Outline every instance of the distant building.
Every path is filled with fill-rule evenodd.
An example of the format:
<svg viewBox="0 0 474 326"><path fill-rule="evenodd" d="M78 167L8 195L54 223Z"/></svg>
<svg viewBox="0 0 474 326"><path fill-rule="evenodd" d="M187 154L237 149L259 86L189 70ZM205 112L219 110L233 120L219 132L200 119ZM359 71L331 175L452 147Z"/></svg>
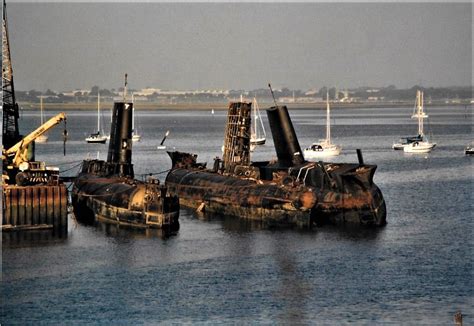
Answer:
<svg viewBox="0 0 474 326"><path fill-rule="evenodd" d="M85 96L89 95L90 91L91 90L83 90L78 89L68 92L63 92L62 94L65 96L69 96L73 97L77 95L78 93L81 96Z"/></svg>
<svg viewBox="0 0 474 326"><path fill-rule="evenodd" d="M373 96L369 96L367 100L371 102L383 101L386 98L384 97L379 97Z"/></svg>

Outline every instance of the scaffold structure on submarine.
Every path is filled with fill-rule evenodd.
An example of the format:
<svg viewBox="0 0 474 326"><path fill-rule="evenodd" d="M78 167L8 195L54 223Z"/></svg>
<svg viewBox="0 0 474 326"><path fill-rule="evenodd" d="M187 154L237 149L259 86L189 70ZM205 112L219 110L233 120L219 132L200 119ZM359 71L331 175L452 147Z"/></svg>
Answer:
<svg viewBox="0 0 474 326"><path fill-rule="evenodd" d="M377 166L364 164L361 152L358 152L359 163L344 163L308 162L304 158L286 106L276 106L266 109L277 156L276 161L250 162L250 137L251 103L239 102L229 104L225 135L223 157L215 159L212 169L206 169L206 163L197 163L197 155L175 151L168 153L172 161L172 168L166 179L166 184L172 194L179 196L182 205L213 214L222 214L259 221L266 226L295 226L305 228L326 224L349 224L382 226L386 224L386 208L384 199L380 190L372 181Z"/></svg>

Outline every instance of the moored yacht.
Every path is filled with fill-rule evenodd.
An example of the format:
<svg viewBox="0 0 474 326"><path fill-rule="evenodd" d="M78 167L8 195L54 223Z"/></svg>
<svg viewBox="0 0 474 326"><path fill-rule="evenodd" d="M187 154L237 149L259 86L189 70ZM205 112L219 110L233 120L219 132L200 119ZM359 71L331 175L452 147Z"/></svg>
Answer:
<svg viewBox="0 0 474 326"><path fill-rule="evenodd" d="M255 145L261 145L265 144L266 140L266 134L262 119L260 113L259 107L256 99L254 96L253 103L253 117L254 121L253 125L251 129L251 134L250 143L255 149Z"/></svg>
<svg viewBox="0 0 474 326"><path fill-rule="evenodd" d="M423 139L421 135L415 135L417 136L412 136L404 137L400 138L399 142L392 145L392 148L395 150L403 150L405 146L406 146L414 142L422 141Z"/></svg>
<svg viewBox="0 0 474 326"><path fill-rule="evenodd" d="M314 143L309 147L304 150L304 157L309 160L311 159L323 157L336 156L340 154L342 149L341 146L337 145L331 143L330 120L330 108L328 96L327 92L326 101L327 112L326 119L326 138Z"/></svg>
<svg viewBox="0 0 474 326"><path fill-rule="evenodd" d="M87 143L98 143L105 144L108 139L107 135L102 134L100 128L100 95L98 92L97 113L97 132L95 133L91 133L90 136L85 139Z"/></svg>
<svg viewBox="0 0 474 326"><path fill-rule="evenodd" d="M436 145L436 143L431 143L424 133L423 124L423 119L428 118L428 115L424 112L423 107L423 92L418 90L417 93L416 105L417 107L417 113L411 116L418 119L418 136L422 140L416 140L405 145L403 147L404 152L411 153L427 153L431 151Z"/></svg>

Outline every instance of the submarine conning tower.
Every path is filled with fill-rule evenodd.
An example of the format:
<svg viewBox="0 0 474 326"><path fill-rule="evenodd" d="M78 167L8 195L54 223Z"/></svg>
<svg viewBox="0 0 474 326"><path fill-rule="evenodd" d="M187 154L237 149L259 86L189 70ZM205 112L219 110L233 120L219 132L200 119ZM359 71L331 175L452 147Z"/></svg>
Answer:
<svg viewBox="0 0 474 326"><path fill-rule="evenodd" d="M133 108L133 103L119 102L114 103L111 129L111 133L107 161L107 172L108 176L114 176L134 178L134 173L132 161L132 130Z"/></svg>
<svg viewBox="0 0 474 326"><path fill-rule="evenodd" d="M297 137L286 106L276 106L267 109L267 114L271 130L278 161L278 166L282 168L286 168L302 164L305 162Z"/></svg>

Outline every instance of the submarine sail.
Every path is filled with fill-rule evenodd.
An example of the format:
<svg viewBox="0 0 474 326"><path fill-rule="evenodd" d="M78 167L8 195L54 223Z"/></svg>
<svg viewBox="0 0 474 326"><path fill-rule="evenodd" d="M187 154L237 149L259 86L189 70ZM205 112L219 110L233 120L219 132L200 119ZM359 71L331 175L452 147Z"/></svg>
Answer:
<svg viewBox="0 0 474 326"><path fill-rule="evenodd" d="M175 230L179 228L179 201L177 196L169 194L167 187L159 184L159 180L151 179L145 182L134 179L134 171L132 161L132 117L133 103L124 102L114 103L111 133L111 139L109 145L107 161L99 160L84 160L81 171L73 183L72 199L76 217L80 220L91 223L99 221L141 228L169 228Z"/></svg>

